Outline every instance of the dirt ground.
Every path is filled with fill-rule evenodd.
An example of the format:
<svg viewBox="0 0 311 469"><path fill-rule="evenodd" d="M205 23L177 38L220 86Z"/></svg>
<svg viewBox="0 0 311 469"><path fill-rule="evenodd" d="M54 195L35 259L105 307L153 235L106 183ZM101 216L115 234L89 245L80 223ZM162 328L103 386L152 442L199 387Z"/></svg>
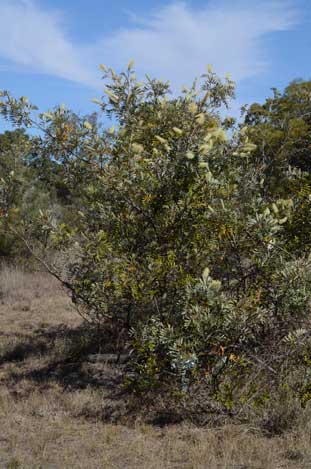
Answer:
<svg viewBox="0 0 311 469"><path fill-rule="evenodd" d="M227 424L218 428L197 428L189 424L173 424L162 427L145 423L138 416L127 425L123 418L121 426L119 417L122 407L122 395L118 393L121 370L111 366L109 354L88 354L83 362L76 359L73 352L75 341L81 346L81 322L67 297L46 273L26 274L11 268L1 268L0 277L0 468L144 468L148 469L169 468L238 468L242 469L261 468L311 468L311 424L305 423L281 437L266 438L257 430L248 426Z"/></svg>

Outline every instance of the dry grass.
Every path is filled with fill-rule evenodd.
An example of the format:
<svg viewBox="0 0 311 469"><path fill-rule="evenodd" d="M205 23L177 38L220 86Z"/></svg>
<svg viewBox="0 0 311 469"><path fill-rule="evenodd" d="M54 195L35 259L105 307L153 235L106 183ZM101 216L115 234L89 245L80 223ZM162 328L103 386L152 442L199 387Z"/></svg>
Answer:
<svg viewBox="0 0 311 469"><path fill-rule="evenodd" d="M117 419L122 405L122 398L116 395L118 372L105 362L75 362L71 357L60 364L58 360L78 337L80 321L67 298L54 281L45 274L26 274L11 268L3 268L0 274L0 441L0 468L173 468L261 468L265 469L311 467L311 424L305 416L295 430L280 437L266 438L257 430L241 425L226 425L215 429L197 428L188 424L172 425L161 428L143 423L138 418L128 426L107 422L108 410L110 421Z"/></svg>

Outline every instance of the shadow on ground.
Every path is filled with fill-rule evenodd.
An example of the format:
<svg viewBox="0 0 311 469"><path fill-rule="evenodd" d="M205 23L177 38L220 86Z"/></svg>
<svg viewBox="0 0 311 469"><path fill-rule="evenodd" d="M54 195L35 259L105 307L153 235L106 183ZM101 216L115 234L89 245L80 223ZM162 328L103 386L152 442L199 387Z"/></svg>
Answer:
<svg viewBox="0 0 311 469"><path fill-rule="evenodd" d="M6 333L0 334L7 343L0 354L0 367L7 366L11 364L17 365L12 370L7 372L5 380L8 385L26 379L38 383L57 382L66 388L75 389L81 389L92 387L100 387L113 392L119 393L124 365L119 355L106 346L104 338L99 336L94 338L94 334L86 332L83 326L71 329L66 326L60 326L34 330L31 335L19 333L10 334Z"/></svg>

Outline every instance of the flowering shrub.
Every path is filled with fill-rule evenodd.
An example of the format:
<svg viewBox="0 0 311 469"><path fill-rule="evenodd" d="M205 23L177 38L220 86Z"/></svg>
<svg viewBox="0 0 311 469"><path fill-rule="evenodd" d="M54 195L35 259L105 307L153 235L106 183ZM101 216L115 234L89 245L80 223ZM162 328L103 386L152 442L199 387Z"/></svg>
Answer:
<svg viewBox="0 0 311 469"><path fill-rule="evenodd" d="M227 77L223 82L210 69L188 89L184 88L180 96L170 95L168 84L148 77L145 82L138 82L131 62L126 72L119 74L102 66L107 85L104 98L95 101L105 115L112 118L113 126L104 130L97 119L79 119L63 108L39 115L37 122L32 116L34 109L26 100L15 100L7 93L3 93L0 108L3 115L18 125L38 125L43 134L35 143L38 158L50 155L59 163L63 182L71 195L73 216L58 217L50 210L41 211L19 225L20 235L51 272L67 286L81 315L90 323L110 332L116 348L125 347L131 350L126 384L137 390L158 389L168 386L186 393L194 383L202 383L213 398L228 407L251 401L258 403L274 389L285 384L305 399L309 392L308 373L310 341L308 334L311 268L306 250L298 250L293 229L297 219L294 209L299 202L300 190L305 187L307 175L299 169L283 164L282 185L294 188L287 197L283 190L272 190L266 161L261 157L262 135L256 134L257 124L249 116L245 126L237 126L233 119L222 117L222 110L234 95L234 83ZM65 264L60 267L45 260L48 250L61 252Z"/></svg>

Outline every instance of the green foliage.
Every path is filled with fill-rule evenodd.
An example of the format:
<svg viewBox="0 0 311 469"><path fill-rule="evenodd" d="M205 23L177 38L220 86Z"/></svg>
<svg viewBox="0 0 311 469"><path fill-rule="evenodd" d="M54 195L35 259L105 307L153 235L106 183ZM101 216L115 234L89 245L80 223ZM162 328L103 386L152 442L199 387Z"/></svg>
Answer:
<svg viewBox="0 0 311 469"><path fill-rule="evenodd" d="M30 147L29 139L23 130L19 129L13 131L7 131L0 135L0 229L0 256L9 256L16 252L16 239L14 235L8 231L8 225L14 221L18 215L18 207L21 203L25 186L25 179L26 179L24 159Z"/></svg>
<svg viewBox="0 0 311 469"><path fill-rule="evenodd" d="M234 83L229 79L222 81L210 70L179 96L169 95L169 84L149 78L138 83L131 63L126 72L119 74L103 67L106 84L105 96L97 102L100 108L115 124L108 129L103 129L95 116L79 119L63 107L38 116L37 124L44 136L32 140L36 163L44 177L67 194L62 200L62 210L42 203L30 213L24 213L17 231L53 274L67 286L81 315L99 330L110 332L115 348L128 347L131 351L126 385L138 391L173 388L185 393L199 383L207 388L209 397L229 409L251 403L258 407L286 383L306 401L309 390L304 383L306 363L300 358L310 347L309 336L298 333L308 325L311 278L311 265L306 246L309 206L309 179L306 154L300 159L300 148L306 145L309 124L296 102L297 95L306 96L308 84L291 84L283 96L277 94L263 106L253 105L247 113L244 127L236 127L233 119L221 119L221 109L234 96ZM30 113L33 107L23 100L17 101L2 93L2 114L27 127L34 121ZM48 251L61 253L62 265L47 262Z"/></svg>
<svg viewBox="0 0 311 469"><path fill-rule="evenodd" d="M311 89L311 81L293 81L285 90L283 94L274 89L274 97L267 99L263 105L253 104L246 110L245 121L248 125L248 135L257 146L254 155L264 174L264 192L265 198L273 197L290 198L293 202L293 215L287 222L286 236L288 249L309 253L311 245L310 228L311 166L311 107L310 103Z"/></svg>

